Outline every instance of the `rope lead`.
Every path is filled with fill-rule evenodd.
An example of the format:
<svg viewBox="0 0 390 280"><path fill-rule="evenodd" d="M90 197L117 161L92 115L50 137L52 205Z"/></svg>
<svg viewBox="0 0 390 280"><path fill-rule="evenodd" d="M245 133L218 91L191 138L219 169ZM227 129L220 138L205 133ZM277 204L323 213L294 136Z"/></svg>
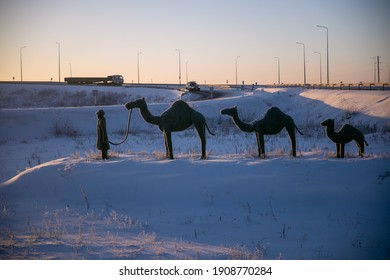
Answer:
<svg viewBox="0 0 390 280"><path fill-rule="evenodd" d="M125 137L122 141L118 143L114 143L108 140L109 143L113 145L119 145L123 143L127 140L129 132L130 122L131 122L132 108L129 112L129 114L127 126L127 131Z"/></svg>

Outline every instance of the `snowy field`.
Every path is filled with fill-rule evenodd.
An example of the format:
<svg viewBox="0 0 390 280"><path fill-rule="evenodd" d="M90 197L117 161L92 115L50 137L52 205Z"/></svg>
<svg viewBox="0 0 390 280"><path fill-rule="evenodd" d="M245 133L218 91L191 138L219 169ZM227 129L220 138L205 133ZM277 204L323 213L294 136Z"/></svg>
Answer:
<svg viewBox="0 0 390 280"><path fill-rule="evenodd" d="M93 86L0 84L0 259L370 259L390 259L390 91L305 90L300 88L280 89L258 89L248 92L225 89L228 97L212 100L194 101L191 95L182 96L178 90ZM137 109L133 111L129 138L123 145L110 147L108 161L102 161L96 148L96 111L101 108L106 111L107 129L111 141L118 142L124 137L128 113L122 104L144 96L153 114L159 115L178 99L189 100L189 104L204 115L215 136L207 134L207 160L200 160L200 142L193 128L172 135L175 160L166 160L162 135L157 127L144 122ZM266 159L258 159L255 135L239 131L228 116L220 116L220 109L237 106L240 119L249 122L263 115L268 108L275 105L292 117L304 136L297 134L297 158L289 157L290 145L286 131L265 138ZM359 158L355 143L346 144L346 159L335 159L335 145L328 139L319 123L328 118L336 118L336 129L348 122L363 131L368 144L364 158Z"/></svg>

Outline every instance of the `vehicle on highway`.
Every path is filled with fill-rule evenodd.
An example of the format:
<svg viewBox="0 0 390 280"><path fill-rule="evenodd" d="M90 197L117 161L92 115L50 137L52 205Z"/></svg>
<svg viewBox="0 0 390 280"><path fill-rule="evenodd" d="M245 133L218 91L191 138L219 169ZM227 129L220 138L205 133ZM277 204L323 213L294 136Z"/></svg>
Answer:
<svg viewBox="0 0 390 280"><path fill-rule="evenodd" d="M63 80L69 84L93 84L112 85L120 86L123 84L124 80L123 76L121 75L109 75L111 76L103 77L68 77Z"/></svg>
<svg viewBox="0 0 390 280"><path fill-rule="evenodd" d="M191 81L187 83L185 88L189 91L192 92L200 91L200 87L199 86L195 81Z"/></svg>

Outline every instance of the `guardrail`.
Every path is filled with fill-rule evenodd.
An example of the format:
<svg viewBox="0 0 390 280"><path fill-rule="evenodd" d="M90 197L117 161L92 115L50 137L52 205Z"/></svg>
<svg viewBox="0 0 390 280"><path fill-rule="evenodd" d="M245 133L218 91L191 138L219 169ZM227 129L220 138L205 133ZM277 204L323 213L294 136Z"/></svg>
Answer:
<svg viewBox="0 0 390 280"><path fill-rule="evenodd" d="M337 84L333 84L304 84L306 85L300 84L275 84L269 87L287 87L285 88L292 87L301 87L309 89L322 89L343 90L390 90L390 85L387 83L380 84L376 83L364 84L363 83L353 84L352 83L348 84L341 83Z"/></svg>

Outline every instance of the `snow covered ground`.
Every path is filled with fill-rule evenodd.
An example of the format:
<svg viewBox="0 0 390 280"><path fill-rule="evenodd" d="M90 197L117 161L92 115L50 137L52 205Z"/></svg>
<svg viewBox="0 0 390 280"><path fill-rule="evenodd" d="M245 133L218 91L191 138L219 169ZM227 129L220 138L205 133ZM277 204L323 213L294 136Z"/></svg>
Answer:
<svg viewBox="0 0 390 280"><path fill-rule="evenodd" d="M216 136L207 135L207 160L200 160L200 144L194 128L173 134L174 160L166 160L162 136L158 128L143 121L138 110L133 111L130 136L124 144L111 147L109 161L101 161L95 148L96 134L96 111L101 108L105 110L110 141L119 142L124 136L128 113L122 103L145 96L152 114L160 114L178 99L192 100L190 95L182 96L180 91L164 89L51 85L0 84L0 242L0 259L390 259L390 96L388 91L356 91L259 88L252 92L229 90L228 97L213 100L189 101L190 106L203 113ZM247 122L262 116L270 106L277 106L292 117L304 136L297 134L297 158L291 158L287 132L266 137L265 147L267 155L265 159L258 159L255 136L238 130L229 117L220 115L220 109L237 105L240 118ZM337 128L346 123L353 124L363 132L369 145L364 158L357 157L357 146L353 143L347 144L345 159L335 159L335 145L328 139L319 123L328 118L335 118Z"/></svg>

